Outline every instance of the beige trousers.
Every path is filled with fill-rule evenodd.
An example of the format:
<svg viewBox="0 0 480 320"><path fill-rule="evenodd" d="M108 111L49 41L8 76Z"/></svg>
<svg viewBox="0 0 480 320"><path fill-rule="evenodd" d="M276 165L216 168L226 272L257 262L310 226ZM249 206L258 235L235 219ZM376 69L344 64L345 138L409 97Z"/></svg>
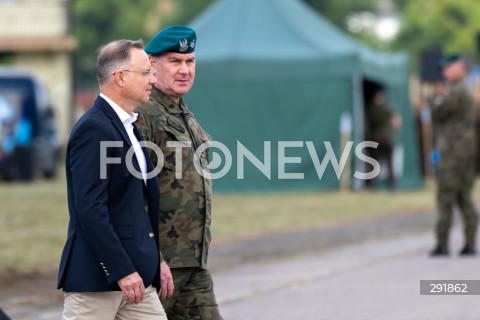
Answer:
<svg viewBox="0 0 480 320"><path fill-rule="evenodd" d="M154 287L150 286L145 289L145 296L144 300L137 304L127 303L125 300L121 291L99 292L69 292L65 293L63 316L62 320L143 320L167 320L167 317Z"/></svg>

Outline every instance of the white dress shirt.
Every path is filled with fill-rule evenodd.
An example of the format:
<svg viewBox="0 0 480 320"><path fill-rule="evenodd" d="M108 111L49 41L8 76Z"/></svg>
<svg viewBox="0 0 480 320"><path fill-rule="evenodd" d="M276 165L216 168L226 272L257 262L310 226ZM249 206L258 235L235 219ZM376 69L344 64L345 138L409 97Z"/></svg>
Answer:
<svg viewBox="0 0 480 320"><path fill-rule="evenodd" d="M137 113L131 112L133 113L129 114L108 97L102 93L100 93L100 96L107 101L114 110L122 122L126 130L129 137L135 153L145 185L147 180L146 165L146 159L138 140L133 131L133 124L137 119Z"/></svg>

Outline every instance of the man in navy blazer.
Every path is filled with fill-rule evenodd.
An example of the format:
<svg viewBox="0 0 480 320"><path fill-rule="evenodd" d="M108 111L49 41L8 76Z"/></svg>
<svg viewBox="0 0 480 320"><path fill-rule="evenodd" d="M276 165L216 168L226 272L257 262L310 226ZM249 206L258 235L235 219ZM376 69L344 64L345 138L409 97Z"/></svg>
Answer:
<svg viewBox="0 0 480 320"><path fill-rule="evenodd" d="M167 319L158 296L160 267L158 240L159 189L153 165L141 144L142 139L133 122L137 119L133 108L148 101L155 78L151 70L149 60L141 41L119 40L105 45L100 51L97 64L97 77L101 92L94 104L78 121L71 132L66 152L66 167L69 215L68 236L61 259L58 278L58 288L63 288L65 295L63 319Z"/></svg>

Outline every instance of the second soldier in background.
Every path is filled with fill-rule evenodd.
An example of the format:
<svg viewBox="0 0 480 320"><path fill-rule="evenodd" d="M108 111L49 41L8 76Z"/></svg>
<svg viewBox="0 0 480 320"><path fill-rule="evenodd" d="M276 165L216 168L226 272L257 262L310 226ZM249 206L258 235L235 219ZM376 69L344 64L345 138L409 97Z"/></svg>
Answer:
<svg viewBox="0 0 480 320"><path fill-rule="evenodd" d="M212 192L210 179L204 177L196 169L194 163L194 155L199 146L211 140L186 105L182 98L192 87L195 75L195 57L196 33L192 28L173 26L157 33L144 50L149 54L152 68L156 70L157 83L153 89L149 103L136 110L139 114L138 126L145 139L157 145L162 151L164 158L164 165L158 176L160 187L160 224L161 274L162 278L161 299L169 319L221 319L213 289L213 282L207 267L207 260L210 241L211 207ZM208 172L208 158L205 151L199 158L201 167ZM157 155L151 151L152 161L157 164Z"/></svg>
<svg viewBox="0 0 480 320"><path fill-rule="evenodd" d="M442 62L443 74L448 86L441 91L433 101L431 110L436 136L436 147L440 155L437 178L437 202L439 214L436 227L437 245L431 253L434 257L449 254L448 242L454 204L459 207L464 223L465 245L459 254L466 255L475 254L475 244L478 219L471 196L475 177L476 154L475 135L475 108L474 101L465 83L466 71L463 59L460 55L455 54L448 57Z"/></svg>

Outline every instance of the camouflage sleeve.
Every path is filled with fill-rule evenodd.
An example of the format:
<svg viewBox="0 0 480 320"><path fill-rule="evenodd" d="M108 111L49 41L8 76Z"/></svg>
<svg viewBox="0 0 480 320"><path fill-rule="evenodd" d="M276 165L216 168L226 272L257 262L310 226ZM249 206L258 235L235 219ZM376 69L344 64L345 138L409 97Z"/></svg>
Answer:
<svg viewBox="0 0 480 320"><path fill-rule="evenodd" d="M448 96L444 97L437 97L433 99L431 107L431 111L432 119L437 122L441 122L445 119L449 118L452 113L454 113L454 103L455 98L452 94Z"/></svg>
<svg viewBox="0 0 480 320"><path fill-rule="evenodd" d="M442 122L446 120L459 111L469 101L466 101L467 93L460 89L454 89L445 97L443 99L439 97L436 102L434 101L432 108L432 119L438 122Z"/></svg>
<svg viewBox="0 0 480 320"><path fill-rule="evenodd" d="M136 111L138 114L137 120L135 123L137 127L141 133L145 141L152 141L151 130L151 121L145 115L143 111L138 109Z"/></svg>
<svg viewBox="0 0 480 320"><path fill-rule="evenodd" d="M155 143L155 130L153 130L153 127L151 119L149 118L147 113L140 109L136 110L138 113L138 117L136 122L135 123L138 129L142 135L144 140L146 141ZM154 165L158 162L157 156L153 149L148 148L149 155Z"/></svg>

